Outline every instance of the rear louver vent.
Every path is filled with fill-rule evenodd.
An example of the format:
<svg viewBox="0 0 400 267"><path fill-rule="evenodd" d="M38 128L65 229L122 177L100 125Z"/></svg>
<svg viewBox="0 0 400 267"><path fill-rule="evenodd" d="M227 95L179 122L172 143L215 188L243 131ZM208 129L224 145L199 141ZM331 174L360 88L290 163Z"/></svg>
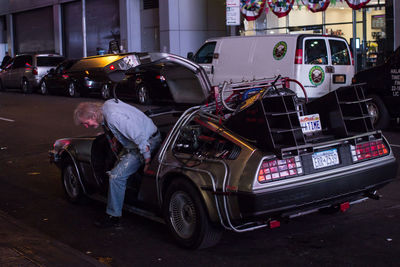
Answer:
<svg viewBox="0 0 400 267"><path fill-rule="evenodd" d="M308 104L307 107L308 111L319 113L321 117L321 122L324 128L328 128L339 137L346 137L361 133L372 131L374 130L366 103L370 99L366 99L361 85L354 85L352 86L342 87L335 91L327 95Z"/></svg>
<svg viewBox="0 0 400 267"><path fill-rule="evenodd" d="M157 8L159 7L159 3L158 0L143 0L143 9L152 9Z"/></svg>

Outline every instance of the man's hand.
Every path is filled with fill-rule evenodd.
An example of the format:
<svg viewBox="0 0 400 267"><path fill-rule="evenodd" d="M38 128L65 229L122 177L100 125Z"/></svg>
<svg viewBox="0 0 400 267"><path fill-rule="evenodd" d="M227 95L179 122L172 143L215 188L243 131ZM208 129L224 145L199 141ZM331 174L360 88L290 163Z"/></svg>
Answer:
<svg viewBox="0 0 400 267"><path fill-rule="evenodd" d="M145 159L144 172L145 173L146 173L149 167L151 159L150 158L146 158L148 159Z"/></svg>

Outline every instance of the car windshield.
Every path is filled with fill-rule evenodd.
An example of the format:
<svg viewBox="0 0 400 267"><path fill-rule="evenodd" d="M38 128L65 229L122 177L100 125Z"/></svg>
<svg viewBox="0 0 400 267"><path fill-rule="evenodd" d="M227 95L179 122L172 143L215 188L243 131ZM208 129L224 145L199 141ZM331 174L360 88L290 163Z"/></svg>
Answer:
<svg viewBox="0 0 400 267"><path fill-rule="evenodd" d="M62 57L57 57L41 56L42 57L37 57L37 65L38 67L43 66L56 66L65 59Z"/></svg>

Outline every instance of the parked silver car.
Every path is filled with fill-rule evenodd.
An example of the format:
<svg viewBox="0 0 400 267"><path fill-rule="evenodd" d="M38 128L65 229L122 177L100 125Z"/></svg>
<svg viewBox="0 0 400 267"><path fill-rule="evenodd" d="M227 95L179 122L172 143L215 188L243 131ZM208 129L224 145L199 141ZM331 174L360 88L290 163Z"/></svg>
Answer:
<svg viewBox="0 0 400 267"><path fill-rule="evenodd" d="M43 77L50 69L55 67L62 61L64 60L64 57L59 55L53 54L36 54L34 55L22 54L14 57L4 69L0 73L0 90L3 90L7 88L21 88L23 93L31 93L33 89L39 86L40 82Z"/></svg>

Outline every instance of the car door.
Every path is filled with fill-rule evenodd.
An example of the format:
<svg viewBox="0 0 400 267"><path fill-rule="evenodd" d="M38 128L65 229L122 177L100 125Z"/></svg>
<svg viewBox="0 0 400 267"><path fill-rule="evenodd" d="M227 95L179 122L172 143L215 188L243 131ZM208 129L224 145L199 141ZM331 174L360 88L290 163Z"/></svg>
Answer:
<svg viewBox="0 0 400 267"><path fill-rule="evenodd" d="M7 65L1 73L1 78L0 76L3 85L5 88L10 87L10 79L9 79L13 64L14 64L15 58L12 58L8 63Z"/></svg>
<svg viewBox="0 0 400 267"><path fill-rule="evenodd" d="M304 62L296 65L296 79L305 87L307 94L308 98L317 98L322 96L330 92L330 80L331 76L326 74L329 73L330 69L328 54L328 45L325 37L319 36L321 37L305 37L303 40L303 53Z"/></svg>
<svg viewBox="0 0 400 267"><path fill-rule="evenodd" d="M350 51L349 47L347 43L344 39L338 38L328 38L329 52L329 57L330 61L328 66L326 68L327 75L330 76L330 91L334 91L340 87L351 84L351 80L354 75L354 66L352 63Z"/></svg>

